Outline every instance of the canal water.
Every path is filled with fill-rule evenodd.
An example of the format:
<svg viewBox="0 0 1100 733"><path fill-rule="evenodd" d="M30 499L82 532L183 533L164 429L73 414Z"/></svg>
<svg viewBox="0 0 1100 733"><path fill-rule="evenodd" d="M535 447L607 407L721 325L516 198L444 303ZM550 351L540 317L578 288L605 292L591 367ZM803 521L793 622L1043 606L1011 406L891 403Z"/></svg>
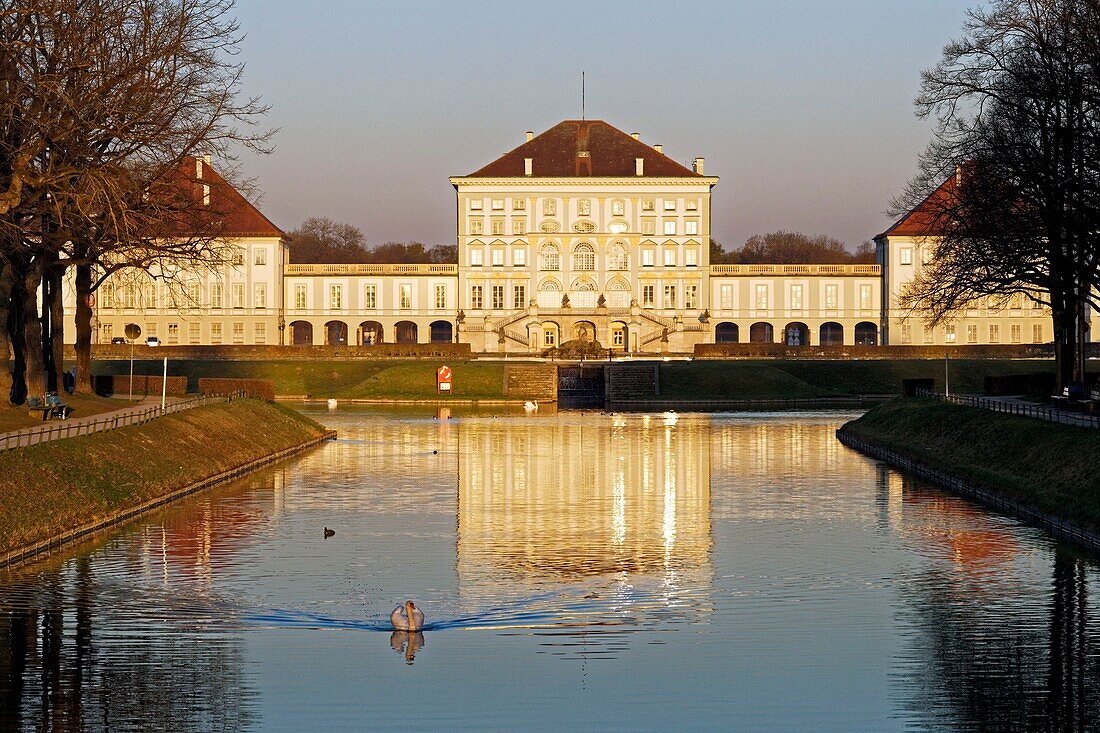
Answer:
<svg viewBox="0 0 1100 733"><path fill-rule="evenodd" d="M42 563L0 573L0 730L182 731L537 730L604 731L671 730L939 731L1092 730L1098 727L1097 563L1019 523L935 490L839 445L833 432L850 414L605 414L594 412L446 412L303 406L309 414L339 430L340 440L221 489L207 492ZM390 633L388 613L409 598L427 613L428 628L420 635Z"/></svg>

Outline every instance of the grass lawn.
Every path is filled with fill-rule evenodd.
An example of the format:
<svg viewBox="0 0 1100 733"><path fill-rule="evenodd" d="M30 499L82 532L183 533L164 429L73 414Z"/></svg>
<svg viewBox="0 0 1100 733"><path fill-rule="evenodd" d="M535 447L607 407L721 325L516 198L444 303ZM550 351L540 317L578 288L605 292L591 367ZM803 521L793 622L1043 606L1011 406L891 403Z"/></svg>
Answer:
<svg viewBox="0 0 1100 733"><path fill-rule="evenodd" d="M144 424L7 451L0 454L0 555L154 498L274 452L298 445L323 433L323 428L299 413L276 404L242 398L231 403L196 408L162 417Z"/></svg>
<svg viewBox="0 0 1100 733"><path fill-rule="evenodd" d="M86 417L125 408L134 404L124 400L106 398L93 395L67 394L63 396L63 401L74 408L73 417ZM6 432L34 426L39 426L43 424L40 415L31 415L24 406L16 406L9 409L0 409L0 432Z"/></svg>
<svg viewBox="0 0 1100 733"><path fill-rule="evenodd" d="M843 427L854 436L907 457L919 460L974 484L996 491L1045 512L1077 523L1093 530L1100 530L1100 443L1097 430L1065 426L1044 421L922 399L897 399L875 408Z"/></svg>

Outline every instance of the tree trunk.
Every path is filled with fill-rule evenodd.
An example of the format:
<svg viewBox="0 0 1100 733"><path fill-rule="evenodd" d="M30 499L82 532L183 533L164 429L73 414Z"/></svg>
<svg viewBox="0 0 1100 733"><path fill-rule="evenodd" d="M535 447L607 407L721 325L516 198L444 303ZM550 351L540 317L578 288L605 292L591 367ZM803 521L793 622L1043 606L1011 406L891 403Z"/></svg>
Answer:
<svg viewBox="0 0 1100 733"><path fill-rule="evenodd" d="M11 294L6 325L12 353L12 386L9 395L10 403L14 406L23 404L28 393L25 358L26 346L24 326L25 322L24 309L26 303L25 288L25 276L21 262L11 261L6 268L10 282Z"/></svg>
<svg viewBox="0 0 1100 733"><path fill-rule="evenodd" d="M49 328L46 347L50 353L49 365L52 369L49 375L50 391L61 392L64 388L64 314L63 291L63 270L55 264L46 273L45 282L47 286L45 290L49 312Z"/></svg>
<svg viewBox="0 0 1100 733"><path fill-rule="evenodd" d="M33 263L28 269L23 279L23 324L25 351L25 375L27 395L43 395L47 390L46 378L43 355L43 336L37 301L38 291L42 281L41 273Z"/></svg>
<svg viewBox="0 0 1100 733"><path fill-rule="evenodd" d="M76 374L75 392L90 394L94 392L91 369L92 311L91 302L92 270L89 264L76 265L75 274L75 289L76 299L75 332Z"/></svg>
<svg viewBox="0 0 1100 733"><path fill-rule="evenodd" d="M12 268L6 263L0 266L0 405L4 405L2 400L7 399L7 404L11 406L11 400L13 381L11 368L9 331L8 326L12 292Z"/></svg>
<svg viewBox="0 0 1100 733"><path fill-rule="evenodd" d="M1052 316L1054 331L1054 343L1056 378L1056 389L1058 393L1075 382L1075 377L1077 357L1077 330L1076 307L1072 304L1057 303L1052 308Z"/></svg>

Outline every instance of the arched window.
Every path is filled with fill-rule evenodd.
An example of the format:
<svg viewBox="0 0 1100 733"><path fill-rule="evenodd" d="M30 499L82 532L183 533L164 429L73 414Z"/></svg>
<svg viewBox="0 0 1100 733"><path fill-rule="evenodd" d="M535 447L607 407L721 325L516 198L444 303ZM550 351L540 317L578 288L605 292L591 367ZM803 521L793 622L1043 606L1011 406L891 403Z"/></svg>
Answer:
<svg viewBox="0 0 1100 733"><path fill-rule="evenodd" d="M613 243L609 249L607 266L609 271L624 271L628 269L628 256L626 248L620 243Z"/></svg>
<svg viewBox="0 0 1100 733"><path fill-rule="evenodd" d="M583 243L576 246L573 253L573 266L574 270L585 271L590 271L595 270L595 252L592 246L588 244Z"/></svg>
<svg viewBox="0 0 1100 733"><path fill-rule="evenodd" d="M549 271L555 271L560 270L560 250L555 244L545 244L540 251L540 270Z"/></svg>
<svg viewBox="0 0 1100 733"><path fill-rule="evenodd" d="M542 292L560 292L562 289L560 284L554 278L545 278L540 284L538 289Z"/></svg>
<svg viewBox="0 0 1100 733"><path fill-rule="evenodd" d="M571 286L571 291L576 292L595 292L597 289L595 284L589 278L579 278L573 282Z"/></svg>

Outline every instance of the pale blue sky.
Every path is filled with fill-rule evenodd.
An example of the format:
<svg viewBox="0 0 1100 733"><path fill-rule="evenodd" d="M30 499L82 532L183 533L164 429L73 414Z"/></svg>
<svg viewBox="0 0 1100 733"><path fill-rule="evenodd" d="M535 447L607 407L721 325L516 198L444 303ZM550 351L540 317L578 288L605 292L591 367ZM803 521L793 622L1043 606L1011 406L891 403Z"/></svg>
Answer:
<svg viewBox="0 0 1100 733"><path fill-rule="evenodd" d="M239 0L238 15L245 32L246 89L272 105L268 124L281 128L272 156L242 158L243 173L258 180L264 213L288 231L307 216L322 215L361 226L371 245L398 239L451 244L455 236L453 191L446 177L468 173L521 143L525 129L541 132L562 119L580 117L580 70L587 71L587 116L633 131L681 162L705 155L707 173L723 178L714 193L713 236L730 248L752 235L781 228L831 234L854 246L888 226L883 210L915 170L916 156L928 141L930 124L914 118L912 100L918 90L920 70L935 63L945 42L958 35L969 0L730 0L726 2L355 2L351 0Z"/></svg>

